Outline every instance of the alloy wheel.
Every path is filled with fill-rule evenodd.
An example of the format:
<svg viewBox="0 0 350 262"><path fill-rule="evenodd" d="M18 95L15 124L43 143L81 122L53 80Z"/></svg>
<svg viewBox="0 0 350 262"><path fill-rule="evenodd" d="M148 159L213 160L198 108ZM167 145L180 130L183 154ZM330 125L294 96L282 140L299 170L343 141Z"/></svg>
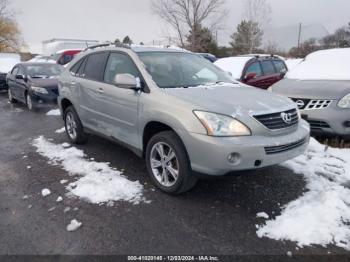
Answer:
<svg viewBox="0 0 350 262"><path fill-rule="evenodd" d="M153 175L162 186L167 187L172 187L177 182L179 174L179 164L178 159L174 150L171 146L166 143L162 142L157 142L159 143L154 144L151 150L150 157L150 163Z"/></svg>
<svg viewBox="0 0 350 262"><path fill-rule="evenodd" d="M77 137L77 125L74 116L72 112L68 112L66 116L66 129L69 136L72 140L75 140Z"/></svg>

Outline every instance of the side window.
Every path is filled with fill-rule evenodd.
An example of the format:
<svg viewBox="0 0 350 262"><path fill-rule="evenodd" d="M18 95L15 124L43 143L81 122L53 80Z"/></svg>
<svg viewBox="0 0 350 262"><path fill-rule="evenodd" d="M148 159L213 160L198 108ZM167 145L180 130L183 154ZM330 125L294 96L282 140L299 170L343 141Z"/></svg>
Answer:
<svg viewBox="0 0 350 262"><path fill-rule="evenodd" d="M124 54L118 53L111 53L108 60L104 76L104 82L111 84L113 84L115 75L120 74L130 74L136 77L139 77L139 73L136 67L130 57Z"/></svg>
<svg viewBox="0 0 350 262"><path fill-rule="evenodd" d="M259 62L255 62L251 64L247 69L245 75L247 75L251 73L255 73L257 77L262 75L262 70Z"/></svg>
<svg viewBox="0 0 350 262"><path fill-rule="evenodd" d="M278 72L283 73L287 72L287 70L286 66L284 62L280 60L274 60L273 62L275 67L277 71Z"/></svg>
<svg viewBox="0 0 350 262"><path fill-rule="evenodd" d="M261 62L263 71L265 75L275 74L276 72L274 67L272 61L263 61Z"/></svg>
<svg viewBox="0 0 350 262"><path fill-rule="evenodd" d="M85 78L92 80L98 81L102 81L103 79L103 73L107 56L108 55L107 51L102 53L96 53L89 55L86 61L85 69L84 70ZM80 71L79 69L79 73L80 75Z"/></svg>
<svg viewBox="0 0 350 262"><path fill-rule="evenodd" d="M24 69L22 66L20 66L17 73L19 75L24 75L25 74Z"/></svg>
<svg viewBox="0 0 350 262"><path fill-rule="evenodd" d="M15 76L18 74L18 69L20 68L16 67L12 70L11 74Z"/></svg>
<svg viewBox="0 0 350 262"><path fill-rule="evenodd" d="M71 69L70 71L72 75L77 76L79 70L81 66L85 59L84 57L83 59L79 60Z"/></svg>

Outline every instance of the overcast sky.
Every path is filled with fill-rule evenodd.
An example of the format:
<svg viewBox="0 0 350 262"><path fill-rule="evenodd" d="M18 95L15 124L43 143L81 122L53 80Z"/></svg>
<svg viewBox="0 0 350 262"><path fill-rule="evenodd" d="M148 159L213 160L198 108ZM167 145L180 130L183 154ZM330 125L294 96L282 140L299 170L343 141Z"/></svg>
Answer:
<svg viewBox="0 0 350 262"><path fill-rule="evenodd" d="M25 41L32 52L41 52L41 41L53 38L72 38L98 40L113 40L129 35L136 42L152 43L153 40L162 40L168 33L168 27L150 11L150 0L24 0L11 0L11 7L17 11L17 19ZM350 19L349 13L350 5L350 0L268 0L272 8L272 17L271 26L277 26L295 24L301 22L305 24L312 23L323 23L330 32L337 27L348 23ZM242 17L242 8L244 0L226 0L230 14L224 22L226 29L220 32L218 36L221 43L225 43L232 32Z"/></svg>

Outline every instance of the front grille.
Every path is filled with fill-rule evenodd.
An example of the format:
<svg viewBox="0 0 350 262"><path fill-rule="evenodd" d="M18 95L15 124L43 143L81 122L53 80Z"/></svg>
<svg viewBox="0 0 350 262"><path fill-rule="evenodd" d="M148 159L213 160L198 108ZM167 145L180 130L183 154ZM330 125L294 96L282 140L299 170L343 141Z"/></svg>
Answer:
<svg viewBox="0 0 350 262"><path fill-rule="evenodd" d="M305 143L307 139L305 138L296 142L279 146L265 147L265 153L268 155L276 154L288 151L296 148L301 146Z"/></svg>
<svg viewBox="0 0 350 262"><path fill-rule="evenodd" d="M310 128L314 130L316 129L329 128L330 128L329 124L323 121L315 120L307 120L310 125Z"/></svg>
<svg viewBox="0 0 350 262"><path fill-rule="evenodd" d="M287 128L291 127L297 124L298 124L299 119L298 114L296 109L292 109L284 112L272 113L273 114L259 115L253 117L266 127L271 130L275 130ZM290 122L284 120L282 116L283 114L287 114L290 118Z"/></svg>
<svg viewBox="0 0 350 262"><path fill-rule="evenodd" d="M309 110L324 109L329 107L332 102L332 100L325 100L309 99L291 98L298 106L299 109L304 110Z"/></svg>

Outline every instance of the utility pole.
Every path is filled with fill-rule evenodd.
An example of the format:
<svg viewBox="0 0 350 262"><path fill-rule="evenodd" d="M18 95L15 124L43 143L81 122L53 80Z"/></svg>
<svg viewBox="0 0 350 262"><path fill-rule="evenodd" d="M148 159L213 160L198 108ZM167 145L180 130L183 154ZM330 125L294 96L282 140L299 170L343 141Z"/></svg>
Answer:
<svg viewBox="0 0 350 262"><path fill-rule="evenodd" d="M301 35L302 27L302 23L300 23L299 26L298 41L298 50L299 50L301 42Z"/></svg>

